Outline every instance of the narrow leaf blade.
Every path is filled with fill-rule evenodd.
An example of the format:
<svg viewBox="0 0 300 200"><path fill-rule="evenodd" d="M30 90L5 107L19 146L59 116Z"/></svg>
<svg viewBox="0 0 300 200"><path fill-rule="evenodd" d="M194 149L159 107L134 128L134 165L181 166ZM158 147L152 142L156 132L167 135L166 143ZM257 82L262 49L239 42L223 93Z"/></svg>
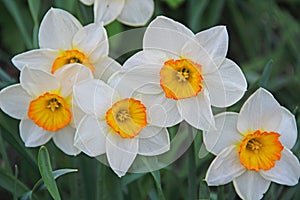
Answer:
<svg viewBox="0 0 300 200"><path fill-rule="evenodd" d="M47 147L42 146L39 151L38 156L38 164L39 170L46 187L51 195L55 200L61 200L61 198L55 181L54 177L52 173L52 169L48 151L46 148Z"/></svg>

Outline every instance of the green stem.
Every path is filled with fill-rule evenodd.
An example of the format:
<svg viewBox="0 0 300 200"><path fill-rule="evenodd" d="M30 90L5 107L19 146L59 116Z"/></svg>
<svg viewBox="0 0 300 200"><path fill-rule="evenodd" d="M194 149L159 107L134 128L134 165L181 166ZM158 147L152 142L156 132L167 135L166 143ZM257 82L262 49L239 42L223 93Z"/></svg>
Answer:
<svg viewBox="0 0 300 200"><path fill-rule="evenodd" d="M197 191L196 172L195 155L195 151L194 144L192 143L189 149L188 154L188 166L189 170L188 177L188 189L189 199L197 199Z"/></svg>

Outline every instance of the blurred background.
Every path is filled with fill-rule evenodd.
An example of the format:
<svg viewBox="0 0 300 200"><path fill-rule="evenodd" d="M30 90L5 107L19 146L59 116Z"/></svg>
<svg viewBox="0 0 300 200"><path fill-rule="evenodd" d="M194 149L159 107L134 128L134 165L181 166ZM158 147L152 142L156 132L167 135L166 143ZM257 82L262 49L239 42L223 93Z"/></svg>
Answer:
<svg viewBox="0 0 300 200"><path fill-rule="evenodd" d="M229 48L227 57L235 61L242 69L246 76L248 83L248 90L241 101L227 110L239 111L241 106L248 96L261 86L272 92L281 105L287 107L296 117L298 130L300 126L300 39L300 0L155 0L155 10L152 19L159 15L164 15L182 23L191 29L195 33L216 25L226 25L229 36ZM154 174L129 174L120 179L108 168L97 161L82 154L75 158L63 154L50 141L46 146L49 151L53 169L66 168L77 168L79 172L66 175L58 178L57 182L59 190L63 199L163 199L198 199L239 199L236 194L231 183L224 186L208 188L203 180L208 166L213 158L211 154L199 160L198 153L202 143L202 137L199 131L191 148L176 162ZM11 58L15 55L28 50L38 48L38 31L39 25L44 15L51 6L64 9L76 16L83 25L93 22L93 8L83 5L77 0L0 0L0 8L1 12L0 23L0 89L18 82L19 71L12 65ZM32 188L40 178L37 162L37 156L38 148L25 148L19 136L18 127L18 121L9 117L1 111L0 120L0 199L15 199ZM300 199L300 184L290 188L272 183L271 187L263 199ZM121 24L116 21L106 27L109 37L132 28ZM111 55L116 55L119 48L127 43L113 40L110 49ZM35 199L52 199L47 191L42 189L35 192ZM300 144L299 140L292 150L300 158ZM132 52L117 58L121 65L133 52ZM176 131L177 126L170 129L171 134Z"/></svg>

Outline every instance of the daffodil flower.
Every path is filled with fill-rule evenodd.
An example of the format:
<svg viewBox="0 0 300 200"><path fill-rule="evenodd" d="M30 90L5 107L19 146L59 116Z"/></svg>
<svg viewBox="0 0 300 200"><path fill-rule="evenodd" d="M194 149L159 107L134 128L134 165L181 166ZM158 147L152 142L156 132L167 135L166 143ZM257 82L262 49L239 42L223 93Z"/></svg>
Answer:
<svg viewBox="0 0 300 200"><path fill-rule="evenodd" d="M225 26L218 26L196 34L196 35L183 25L168 18L161 16L151 22L145 33L143 40L143 50L134 55L125 62L123 66L123 70L112 78L113 85L123 85L125 90L132 90L149 95L145 101L157 102L162 108L171 107L170 111L164 124L158 124L162 126L172 126L183 119L193 126L199 129L206 130L214 126L214 119L211 106L220 107L226 107L231 105L238 101L243 95L247 86L246 80L240 68L232 61L226 58L228 43L228 36Z"/></svg>
<svg viewBox="0 0 300 200"><path fill-rule="evenodd" d="M76 155L81 151L73 145L73 142L75 134L75 124L76 116L73 115L73 110L78 110L75 112L80 113L79 108L72 104L73 99L73 86L76 82L87 79L92 79L93 77L89 69L77 64L73 64L59 69L53 74L41 70L29 68L25 66L21 71L20 78L20 84L14 84L3 89L0 93L0 105L2 110L13 118L20 119L20 135L22 139L27 147L35 147L40 146L46 143L52 138L57 147L58 147L65 153L69 155Z"/></svg>
<svg viewBox="0 0 300 200"><path fill-rule="evenodd" d="M152 15L154 10L154 4L153 0L79 0L86 5L90 5L94 4L94 22L102 22L106 25L117 19L121 23L131 26L141 26L145 25Z"/></svg>
<svg viewBox="0 0 300 200"><path fill-rule="evenodd" d="M217 156L210 165L205 178L209 186L216 186L226 184L232 181L236 191L241 198L249 200L261 199L269 187L271 182L291 186L297 184L300 176L300 167L298 159L290 150L295 144L297 137L297 130L295 118L287 109L281 106L267 90L260 88L244 103L239 114L232 112L225 112L215 116L217 130L204 132L204 142L208 150Z"/></svg>
<svg viewBox="0 0 300 200"><path fill-rule="evenodd" d="M103 23L93 23L83 27L77 19L69 13L61 9L51 8L44 17L41 23L39 31L39 43L40 49L35 49L16 55L12 60L13 63L20 71L25 65L31 68L44 70L53 73L58 69L68 64L77 63L84 65L91 70L96 78L100 78L104 80L107 80L111 74L112 74L120 68L119 64L108 56L109 46L106 31L102 24Z"/></svg>
<svg viewBox="0 0 300 200"><path fill-rule="evenodd" d="M74 96L79 106L86 114L81 121L78 126L74 142L76 147L91 157L96 157L105 153L109 164L115 173L120 177L126 173L138 154L145 156L154 156L159 155L169 150L170 146L170 140L166 128L159 127L152 125L151 121L156 119L165 120L157 113L152 113L150 106L145 104L137 98L127 95L121 91L112 88L100 80L89 80L81 82L74 86Z"/></svg>

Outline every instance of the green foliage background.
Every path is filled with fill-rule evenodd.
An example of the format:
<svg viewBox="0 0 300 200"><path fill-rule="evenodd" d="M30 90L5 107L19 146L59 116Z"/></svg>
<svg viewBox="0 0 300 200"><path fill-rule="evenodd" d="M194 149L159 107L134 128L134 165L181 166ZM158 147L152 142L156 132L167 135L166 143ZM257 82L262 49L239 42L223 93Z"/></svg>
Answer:
<svg viewBox="0 0 300 200"><path fill-rule="evenodd" d="M300 0L159 0L155 0L155 12L153 18L158 15L165 15L184 24L195 32L195 33L215 25L226 25L229 35L229 44L228 57L238 63L244 72L248 81L248 90L242 100L227 110L238 111L248 96L261 85L273 93L276 99L296 115L298 130L300 126L300 21ZM56 181L59 192L62 199L192 199L238 199L231 183L224 186L207 188L203 179L213 156L209 155L201 159L197 158L202 142L200 131L190 149L181 158L171 165L159 171L145 174L128 174L120 179L107 167L97 161L82 154L76 157L66 156L50 142L46 146L49 151L52 169L71 168L78 169L78 172L63 176ZM16 54L38 47L37 39L38 27L45 12L51 7L57 7L65 9L77 17L84 25L93 21L92 7L85 6L76 0L0 0L0 9L1 13L0 22L0 88L18 82L19 71L14 68L10 60ZM41 177L38 162L38 148L26 148L20 138L18 130L18 121L7 116L1 110L0 117L0 199L17 199L34 188L32 199L52 199L49 193L43 186L37 189L33 186ZM289 187L281 186L273 183L263 199L300 199L300 185ZM131 28L115 22L107 26L109 36ZM292 151L300 158L300 144L299 139ZM177 127L170 128L171 134L175 132ZM118 42L111 47L118 47ZM118 60L123 62L125 58ZM60 174L69 173L65 171Z"/></svg>

